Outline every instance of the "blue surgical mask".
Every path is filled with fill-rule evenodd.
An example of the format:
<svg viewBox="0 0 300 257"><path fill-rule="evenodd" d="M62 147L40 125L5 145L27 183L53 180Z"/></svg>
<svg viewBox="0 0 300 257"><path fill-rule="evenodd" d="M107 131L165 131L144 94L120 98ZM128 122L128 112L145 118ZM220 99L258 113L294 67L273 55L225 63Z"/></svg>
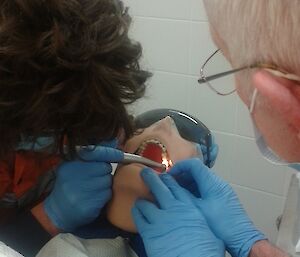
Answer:
<svg viewBox="0 0 300 257"><path fill-rule="evenodd" d="M51 137L40 137L36 139L36 141L25 140L21 141L16 149L17 150L26 150L41 151L46 148L53 144L54 142L53 138Z"/></svg>
<svg viewBox="0 0 300 257"><path fill-rule="evenodd" d="M289 167L294 169L300 172L300 163L294 163L292 164L287 165L289 166Z"/></svg>
<svg viewBox="0 0 300 257"><path fill-rule="evenodd" d="M255 103L258 92L256 88L253 93L251 102L249 110L251 117L252 122L255 136L255 142L263 157L270 162L275 165L288 166L297 170L298 171L300 171L300 163L290 163L286 161L281 158L266 144L265 140L262 135L258 129L252 116L253 110L254 112Z"/></svg>

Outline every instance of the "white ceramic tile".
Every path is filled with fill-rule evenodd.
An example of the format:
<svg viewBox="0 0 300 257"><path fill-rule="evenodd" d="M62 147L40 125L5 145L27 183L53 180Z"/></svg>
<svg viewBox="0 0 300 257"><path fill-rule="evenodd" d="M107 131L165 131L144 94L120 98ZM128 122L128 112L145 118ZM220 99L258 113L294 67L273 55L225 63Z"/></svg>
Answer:
<svg viewBox="0 0 300 257"><path fill-rule="evenodd" d="M137 15L138 9L138 2L141 0L123 0L124 6L129 7L129 14L132 15L130 16Z"/></svg>
<svg viewBox="0 0 300 257"><path fill-rule="evenodd" d="M145 111L158 108L168 108L177 109L181 111L186 111L187 101L186 102L187 94L187 87L190 79L186 76L176 74L161 72L155 72L151 80L147 89L145 98L141 100L135 105L134 110L135 114L139 114Z"/></svg>
<svg viewBox="0 0 300 257"><path fill-rule="evenodd" d="M235 146L233 142L234 141L233 139L234 135L223 134L218 132L212 131L213 136L214 134L216 144L219 146L219 152L216 161L215 165L212 169L220 176L224 179L228 181L230 180L231 172L233 163L232 163L234 152L233 150Z"/></svg>
<svg viewBox="0 0 300 257"><path fill-rule="evenodd" d="M293 169L288 167L286 169L285 179L284 190L284 194L283 194L286 198L288 191L291 180L292 175L297 173L298 172Z"/></svg>
<svg viewBox="0 0 300 257"><path fill-rule="evenodd" d="M199 76L199 72L201 67L206 60L217 48L214 44L211 38L209 29L208 24L207 22L191 22L190 25L190 38L191 36L190 43L190 60L189 73L193 75Z"/></svg>
<svg viewBox="0 0 300 257"><path fill-rule="evenodd" d="M276 226L276 221L277 217L281 215L283 211L284 206L285 198L266 193L253 190L235 185L233 185L234 190L235 190L239 197L241 202L246 210L249 216L254 223L256 227L262 231L268 238L272 243L276 243L277 236L278 232Z"/></svg>
<svg viewBox="0 0 300 257"><path fill-rule="evenodd" d="M252 123L249 111L247 107L240 99L237 102L237 134L240 135L254 138L254 132Z"/></svg>
<svg viewBox="0 0 300 257"><path fill-rule="evenodd" d="M192 0L162 0L164 1L158 0L138 0L137 5L138 6L137 13L139 16L150 17L156 17L174 19L181 19L188 20L190 17L190 1Z"/></svg>
<svg viewBox="0 0 300 257"><path fill-rule="evenodd" d="M207 18L204 6L202 0L191 0L191 19L194 20L206 21L207 19Z"/></svg>
<svg viewBox="0 0 300 257"><path fill-rule="evenodd" d="M276 166L270 163L262 157L253 139L251 139L237 136L235 138L236 149L236 153L234 156L233 163L234 163L231 175L231 181L232 183L244 186L251 188L260 190L282 196L284 195L285 180L286 172L286 167Z"/></svg>
<svg viewBox="0 0 300 257"><path fill-rule="evenodd" d="M237 98L235 94L228 96L224 97L218 95L208 88L205 84L199 85L197 82L197 77L192 77L190 81L189 91L188 108L189 113L196 116L212 130L218 131L220 132L235 133L236 129L236 104Z"/></svg>
<svg viewBox="0 0 300 257"><path fill-rule="evenodd" d="M188 57L189 49L188 51L189 41L189 22L182 21L168 20L149 18L136 17L134 23L132 33L135 39L141 42L144 49L144 56L146 65L152 68L152 69L186 74L188 70Z"/></svg>

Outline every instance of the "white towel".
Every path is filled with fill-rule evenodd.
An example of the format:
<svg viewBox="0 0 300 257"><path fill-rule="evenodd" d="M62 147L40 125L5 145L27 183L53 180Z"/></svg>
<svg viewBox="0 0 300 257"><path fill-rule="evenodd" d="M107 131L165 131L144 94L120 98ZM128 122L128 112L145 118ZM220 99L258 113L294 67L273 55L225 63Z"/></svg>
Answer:
<svg viewBox="0 0 300 257"><path fill-rule="evenodd" d="M23 255L22 255L6 245L2 242L0 242L0 257L23 257Z"/></svg>
<svg viewBox="0 0 300 257"><path fill-rule="evenodd" d="M138 257L135 253L130 247L126 239L119 237L112 239L82 239L75 236L71 234L59 234L47 243L40 251L37 256L38 257L96 257Z"/></svg>

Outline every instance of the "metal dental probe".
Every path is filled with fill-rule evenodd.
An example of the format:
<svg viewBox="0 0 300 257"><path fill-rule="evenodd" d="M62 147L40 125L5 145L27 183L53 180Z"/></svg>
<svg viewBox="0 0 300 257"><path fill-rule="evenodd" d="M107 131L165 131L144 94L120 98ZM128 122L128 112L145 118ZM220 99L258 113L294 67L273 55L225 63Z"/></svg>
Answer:
<svg viewBox="0 0 300 257"><path fill-rule="evenodd" d="M157 168L161 168L164 172L167 169L165 164L160 163L156 162L144 157L134 154L124 152L124 159L120 161L111 163L118 163L127 164L136 163L143 164L150 167ZM80 150L84 149L84 147L76 146L76 150L79 152ZM64 149L64 152L67 153L67 151L68 150Z"/></svg>
<svg viewBox="0 0 300 257"><path fill-rule="evenodd" d="M163 169L165 172L166 168L166 165L151 160L141 156L129 153L124 153L124 159L117 163L127 164L136 163L143 164L150 167L159 168Z"/></svg>

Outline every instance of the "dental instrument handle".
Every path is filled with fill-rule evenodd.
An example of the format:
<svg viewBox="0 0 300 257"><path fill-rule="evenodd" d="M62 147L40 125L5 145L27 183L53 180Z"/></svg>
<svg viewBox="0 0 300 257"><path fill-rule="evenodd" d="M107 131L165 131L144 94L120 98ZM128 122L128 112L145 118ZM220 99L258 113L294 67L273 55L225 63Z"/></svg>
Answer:
<svg viewBox="0 0 300 257"><path fill-rule="evenodd" d="M144 165L157 168L163 168L161 169L166 170L166 166L164 164L156 162L144 157L137 155L129 153L124 153L124 157L123 161L120 162L124 164L137 163L144 164Z"/></svg>
<svg viewBox="0 0 300 257"><path fill-rule="evenodd" d="M124 159L117 163L127 164L136 163L143 164L150 167L156 168L160 168L164 171L166 171L167 168L165 164L160 163L156 162L144 157L134 154L124 152ZM76 147L76 151L78 152L84 149L89 147L77 146ZM65 146L64 149L64 153L67 153L67 150ZM114 163L116 162L111 162Z"/></svg>

